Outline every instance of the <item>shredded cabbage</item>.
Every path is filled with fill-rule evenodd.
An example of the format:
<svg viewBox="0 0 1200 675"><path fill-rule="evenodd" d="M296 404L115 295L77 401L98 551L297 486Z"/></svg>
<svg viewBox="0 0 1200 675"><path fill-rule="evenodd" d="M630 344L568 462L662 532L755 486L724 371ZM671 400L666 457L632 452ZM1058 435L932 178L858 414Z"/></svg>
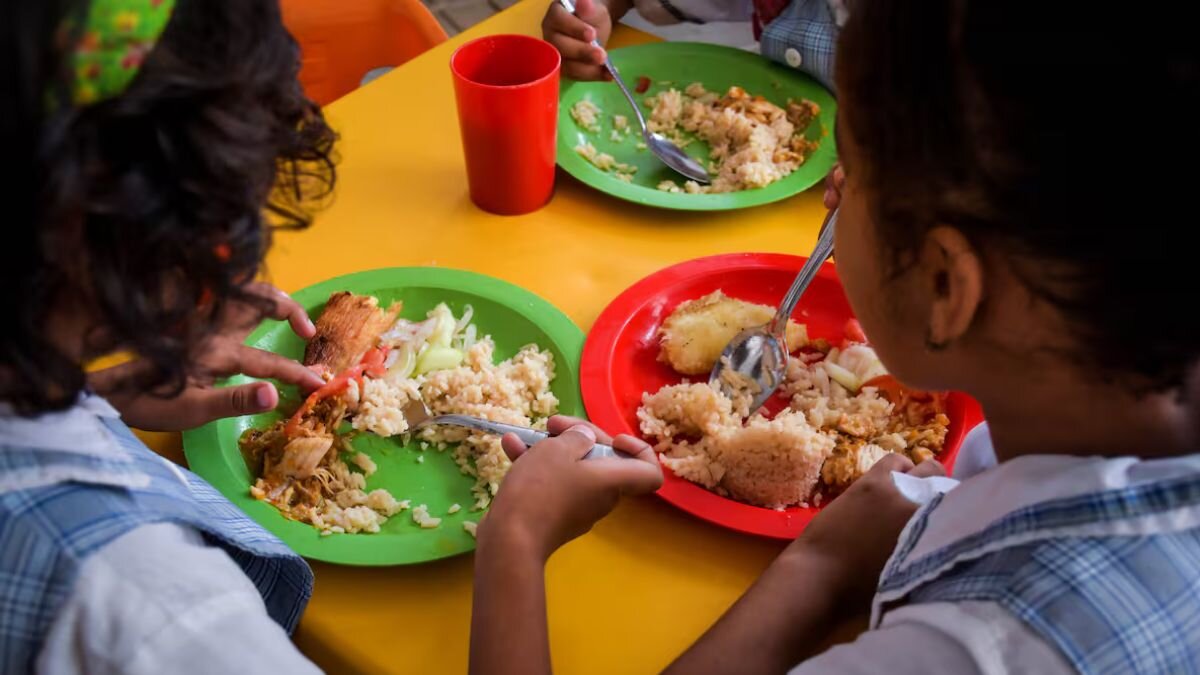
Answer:
<svg viewBox="0 0 1200 675"><path fill-rule="evenodd" d="M446 303L440 303L427 313L427 319L419 323L400 319L381 337L381 344L392 347L386 361L388 377L403 379L435 371L457 367L464 361L466 352L478 342L478 332L476 326L470 322L473 315L472 305L465 305L462 318L456 318Z"/></svg>

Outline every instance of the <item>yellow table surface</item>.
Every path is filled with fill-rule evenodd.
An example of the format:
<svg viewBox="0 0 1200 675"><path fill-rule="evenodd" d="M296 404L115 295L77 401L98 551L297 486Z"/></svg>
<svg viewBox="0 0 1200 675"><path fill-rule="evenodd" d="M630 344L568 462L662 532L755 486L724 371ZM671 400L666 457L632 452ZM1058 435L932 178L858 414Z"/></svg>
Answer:
<svg viewBox="0 0 1200 675"><path fill-rule="evenodd" d="M768 251L806 254L814 244L824 213L819 189L765 207L717 213L686 213L644 208L608 197L559 172L556 195L544 209L521 217L498 217L480 211L469 201L448 60L456 46L482 35L502 33L537 35L547 0L525 0L328 107L326 114L341 134L339 175L335 200L308 231L278 233L268 260L267 276L284 290L294 290L342 274L379 267L428 265L473 270L523 286L555 304L586 331L611 299L641 278L672 263L725 252ZM698 520L653 497L626 501L589 533L554 555L547 569L550 632L555 669L563 673L643 673L659 670L697 638L753 581L783 546L778 542L736 534ZM301 649L329 672L462 673L467 665L473 557L469 556L418 566L366 569L315 563L316 591L295 637ZM653 40L648 35L619 26L613 46ZM156 435L150 444L179 460L177 436Z"/></svg>

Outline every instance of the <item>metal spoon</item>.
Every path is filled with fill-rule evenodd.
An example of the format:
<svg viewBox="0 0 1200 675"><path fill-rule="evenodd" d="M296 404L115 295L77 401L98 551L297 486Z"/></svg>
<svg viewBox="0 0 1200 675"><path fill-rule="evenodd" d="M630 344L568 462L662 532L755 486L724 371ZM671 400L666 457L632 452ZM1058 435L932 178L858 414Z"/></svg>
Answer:
<svg viewBox="0 0 1200 675"><path fill-rule="evenodd" d="M710 184L710 178L706 169L689 156L680 148L664 136L650 131L638 104L605 51L604 65L615 81L633 109L641 130L643 140L652 153L673 170L689 179L705 185ZM575 14L574 0L559 0L560 4L571 14ZM597 41L592 40L592 46L603 49Z"/></svg>
<svg viewBox="0 0 1200 675"><path fill-rule="evenodd" d="M794 280L771 322L763 326L742 331L726 346L710 374L709 382L714 388L718 387L731 398L735 395L731 381L753 382L757 386L749 410L750 414L759 409L774 393L784 380L789 352L786 343L786 328L792 313L802 295L832 252L838 212L835 208L826 217L824 228L812 253ZM727 368L736 371L732 378L726 372Z"/></svg>
<svg viewBox="0 0 1200 675"><path fill-rule="evenodd" d="M412 400L403 408L402 413L408 423L409 430L413 432L425 427L435 425L450 425L502 436L509 433L515 434L527 447L531 447L537 443L551 437L549 433L525 427L495 422L465 415L433 415L422 400ZM610 446L597 443L582 459L592 459L623 456Z"/></svg>

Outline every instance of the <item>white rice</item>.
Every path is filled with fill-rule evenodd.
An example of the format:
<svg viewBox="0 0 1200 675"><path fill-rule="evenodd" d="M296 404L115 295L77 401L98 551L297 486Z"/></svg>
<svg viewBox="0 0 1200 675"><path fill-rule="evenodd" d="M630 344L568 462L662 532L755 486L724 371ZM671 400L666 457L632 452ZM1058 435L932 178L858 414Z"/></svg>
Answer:
<svg viewBox="0 0 1200 675"><path fill-rule="evenodd" d="M413 509L412 517L414 522L422 528L427 529L437 528L441 523L441 518L434 517L430 516L427 505L421 504Z"/></svg>
<svg viewBox="0 0 1200 675"><path fill-rule="evenodd" d="M602 111L596 104L587 99L582 99L574 104L570 110L570 114L577 125L589 132L595 132L599 131L599 122Z"/></svg>
<svg viewBox="0 0 1200 675"><path fill-rule="evenodd" d="M517 425L544 428L546 419L557 412L558 400L549 387L556 373L553 355L533 344L522 348L513 358L494 364L494 342L486 336L468 350L462 364L455 368L433 372L415 379L399 380L384 378L365 388L362 406L355 423L378 434L396 427L392 421L395 410L389 407L397 401L406 401L416 392L434 414L464 414ZM417 438L425 447L432 445L443 451L454 445L453 458L462 472L474 478L475 509L485 509L489 505L510 465L497 437L454 427L430 427L420 431Z"/></svg>
<svg viewBox="0 0 1200 675"><path fill-rule="evenodd" d="M842 490L889 452L903 452L909 446L903 435L894 432L893 405L875 389L867 386L854 393L830 378L825 362L855 366L846 355L834 350L823 359L810 364L799 358L790 359L783 392L791 397L789 408L770 419L756 413L743 423L738 408L726 395L704 383L670 385L653 394L646 393L637 414L642 435L655 442L664 464L680 477L751 504L777 509L814 503L823 485ZM863 359L856 365L864 376L874 374L874 361Z"/></svg>

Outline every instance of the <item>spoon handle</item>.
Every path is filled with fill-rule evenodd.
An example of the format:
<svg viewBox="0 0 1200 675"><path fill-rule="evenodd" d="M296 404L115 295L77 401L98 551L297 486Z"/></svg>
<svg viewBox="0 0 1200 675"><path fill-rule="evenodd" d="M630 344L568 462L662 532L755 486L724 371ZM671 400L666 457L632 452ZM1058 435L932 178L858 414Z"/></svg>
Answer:
<svg viewBox="0 0 1200 675"><path fill-rule="evenodd" d="M822 265L832 254L835 232L838 216L838 208L827 213L823 230L811 255L800 270L780 305L768 329L770 333L781 338L786 338L786 326L800 298L816 276Z"/></svg>
<svg viewBox="0 0 1200 675"><path fill-rule="evenodd" d="M425 424L433 425L438 424L456 426L496 435L515 434L527 447L531 447L537 443L551 437L547 432L520 426L501 423L464 415L447 414L430 418ZM585 455L583 459L594 459L604 457L619 457L618 453L610 446L596 443L590 451Z"/></svg>

